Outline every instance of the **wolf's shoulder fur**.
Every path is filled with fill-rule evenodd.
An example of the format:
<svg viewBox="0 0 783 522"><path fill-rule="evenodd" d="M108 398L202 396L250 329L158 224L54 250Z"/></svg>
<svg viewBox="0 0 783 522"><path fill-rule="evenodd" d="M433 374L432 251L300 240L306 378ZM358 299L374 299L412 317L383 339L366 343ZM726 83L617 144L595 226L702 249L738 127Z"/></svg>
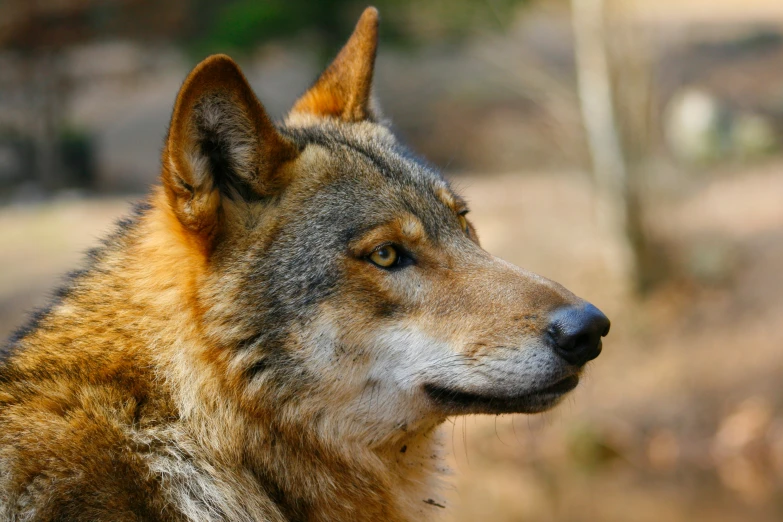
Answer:
<svg viewBox="0 0 783 522"><path fill-rule="evenodd" d="M50 304L14 335L0 357L0 521L53 520L267 521L432 520L443 510L438 483L444 469L437 427L451 414L543 412L576 386L583 365L598 354L609 323L604 316L559 285L497 259L481 249L464 202L435 169L409 152L395 137L370 95L377 40L377 11L367 9L343 50L279 125L271 121L233 60L221 54L204 60L186 79L177 98L162 156L161 183L67 281Z"/></svg>

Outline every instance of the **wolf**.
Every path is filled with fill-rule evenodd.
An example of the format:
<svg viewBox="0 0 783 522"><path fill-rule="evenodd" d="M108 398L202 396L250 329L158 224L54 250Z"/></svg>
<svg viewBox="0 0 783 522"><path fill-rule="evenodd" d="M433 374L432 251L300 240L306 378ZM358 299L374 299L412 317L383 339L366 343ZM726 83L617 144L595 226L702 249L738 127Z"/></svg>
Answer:
<svg viewBox="0 0 783 522"><path fill-rule="evenodd" d="M395 136L371 95L379 13L368 7L337 57L279 125L271 120L236 64L226 55L209 56L190 73L179 91L162 154L161 183L70 278L51 303L10 339L0 362L0 521L267 521L430 520L444 511L438 487L443 470L438 428L449 415L533 413L549 409L578 384L583 367L600 353L610 322L600 311L556 283L495 258L481 248L465 202L436 169L410 152Z"/></svg>

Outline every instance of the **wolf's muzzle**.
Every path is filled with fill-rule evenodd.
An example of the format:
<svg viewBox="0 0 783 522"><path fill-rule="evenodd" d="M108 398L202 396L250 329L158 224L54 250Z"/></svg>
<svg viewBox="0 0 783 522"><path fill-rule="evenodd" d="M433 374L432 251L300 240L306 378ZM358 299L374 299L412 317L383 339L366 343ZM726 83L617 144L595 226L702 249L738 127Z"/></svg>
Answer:
<svg viewBox="0 0 783 522"><path fill-rule="evenodd" d="M551 342L558 354L571 364L581 366L601 354L602 344L601 338L608 334L610 327L610 321L598 308L588 302L581 305L563 307L558 309L552 314L547 332Z"/></svg>

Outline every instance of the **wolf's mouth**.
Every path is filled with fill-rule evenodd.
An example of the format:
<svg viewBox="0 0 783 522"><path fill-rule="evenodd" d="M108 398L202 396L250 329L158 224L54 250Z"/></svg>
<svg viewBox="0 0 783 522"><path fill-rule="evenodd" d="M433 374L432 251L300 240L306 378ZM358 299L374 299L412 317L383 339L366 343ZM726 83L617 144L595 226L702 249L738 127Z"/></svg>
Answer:
<svg viewBox="0 0 783 522"><path fill-rule="evenodd" d="M447 414L486 413L490 414L513 413L535 413L543 411L555 405L562 396L576 387L579 382L579 377L574 374L558 381L552 385L520 395L512 396L498 395L469 392L448 388L433 384L425 384L424 389L427 394L440 408L445 409Z"/></svg>

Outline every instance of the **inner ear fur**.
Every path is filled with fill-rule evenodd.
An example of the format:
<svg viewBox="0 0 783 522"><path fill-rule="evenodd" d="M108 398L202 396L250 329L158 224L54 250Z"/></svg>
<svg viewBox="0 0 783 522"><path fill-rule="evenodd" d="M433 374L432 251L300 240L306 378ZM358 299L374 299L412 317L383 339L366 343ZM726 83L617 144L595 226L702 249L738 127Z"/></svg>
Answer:
<svg viewBox="0 0 783 522"><path fill-rule="evenodd" d="M237 64L226 55L213 55L201 62L188 76L178 94L163 154L162 182L173 210L182 224L188 229L208 237L214 235L220 216L219 209L223 198L253 200L272 195L282 189L288 182L281 173L280 165L297 157L298 149L294 144L280 134L257 99Z"/></svg>
<svg viewBox="0 0 783 522"><path fill-rule="evenodd" d="M379 116L372 99L372 84L375 60L378 43L378 10L373 7L368 7L361 16L351 36L332 63L321 75L315 83L295 104L291 114L309 114L322 117L333 117L349 122L369 120L377 121Z"/></svg>

